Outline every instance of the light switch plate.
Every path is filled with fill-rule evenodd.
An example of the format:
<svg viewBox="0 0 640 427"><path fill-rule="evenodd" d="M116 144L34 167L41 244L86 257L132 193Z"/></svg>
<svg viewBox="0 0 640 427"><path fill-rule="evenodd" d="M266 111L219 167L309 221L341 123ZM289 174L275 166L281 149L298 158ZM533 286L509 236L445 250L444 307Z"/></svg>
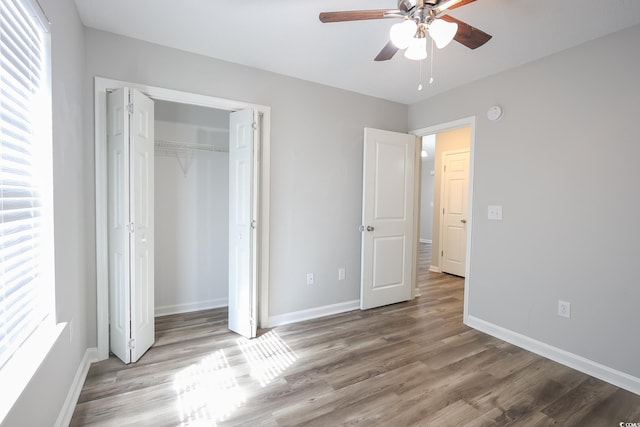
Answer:
<svg viewBox="0 0 640 427"><path fill-rule="evenodd" d="M488 219L491 220L502 220L502 206L500 205L495 205L493 206L488 206Z"/></svg>

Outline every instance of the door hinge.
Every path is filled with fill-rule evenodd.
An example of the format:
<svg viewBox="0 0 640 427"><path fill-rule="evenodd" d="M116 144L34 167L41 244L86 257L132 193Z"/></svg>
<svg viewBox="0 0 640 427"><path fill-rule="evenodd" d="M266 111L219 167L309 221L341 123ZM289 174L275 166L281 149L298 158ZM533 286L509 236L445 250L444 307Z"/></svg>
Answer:
<svg viewBox="0 0 640 427"><path fill-rule="evenodd" d="M251 126L253 130L257 130L258 129L258 125L257 122L252 122Z"/></svg>
<svg viewBox="0 0 640 427"><path fill-rule="evenodd" d="M445 255L444 254L443 249L441 252L441 256Z"/></svg>
<svg viewBox="0 0 640 427"><path fill-rule="evenodd" d="M133 222L128 224L127 223L126 227L130 234L133 234L135 231L135 224Z"/></svg>
<svg viewBox="0 0 640 427"><path fill-rule="evenodd" d="M442 212L443 216L445 214L445 210L443 207Z"/></svg>
<svg viewBox="0 0 640 427"><path fill-rule="evenodd" d="M446 165L444 165L444 172L446 172Z"/></svg>
<svg viewBox="0 0 640 427"><path fill-rule="evenodd" d="M130 339L128 342L128 348L130 349L134 349L135 347L135 339Z"/></svg>
<svg viewBox="0 0 640 427"><path fill-rule="evenodd" d="M257 221L255 220L251 220L250 224L250 228L253 230L255 230L257 226Z"/></svg>
<svg viewBox="0 0 640 427"><path fill-rule="evenodd" d="M127 108L128 114L132 115L134 112L134 105L133 103L129 103L128 105L127 103Z"/></svg>

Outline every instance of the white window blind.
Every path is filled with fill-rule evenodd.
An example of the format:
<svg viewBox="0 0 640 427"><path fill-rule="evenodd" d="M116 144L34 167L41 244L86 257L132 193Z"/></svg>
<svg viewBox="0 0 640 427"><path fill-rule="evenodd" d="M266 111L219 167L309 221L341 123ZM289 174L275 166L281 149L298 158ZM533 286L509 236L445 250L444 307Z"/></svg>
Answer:
<svg viewBox="0 0 640 427"><path fill-rule="evenodd" d="M37 6L25 0L1 0L0 23L0 146L0 368L4 365L49 314L51 305L46 297L52 294L50 289L42 289L47 285L53 288L53 277L42 277L50 273L47 257L52 256L49 252L49 225L51 183L47 181L46 171L50 171L51 155L50 125L47 138L44 128L50 120L50 105L43 105L49 97L43 97L43 91L49 91L45 35ZM49 108L49 119L42 111Z"/></svg>

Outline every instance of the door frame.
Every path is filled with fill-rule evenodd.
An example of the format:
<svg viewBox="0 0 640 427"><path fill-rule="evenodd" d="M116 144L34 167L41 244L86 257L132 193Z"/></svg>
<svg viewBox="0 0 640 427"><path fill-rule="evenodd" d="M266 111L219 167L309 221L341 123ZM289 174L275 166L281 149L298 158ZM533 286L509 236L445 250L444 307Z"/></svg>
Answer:
<svg viewBox="0 0 640 427"><path fill-rule="evenodd" d="M95 128L94 139L95 161L96 275L96 319L98 360L108 359L109 351L108 261L107 240L107 157L106 140L107 118L106 90L124 86L139 90L153 99L194 105L223 110L234 111L242 109L252 109L258 113L260 120L258 139L259 143L259 187L257 196L259 201L259 247L256 273L258 277L258 307L260 324L266 324L269 314L268 298L269 282L269 223L270 179L270 137L271 107L220 98L206 95L99 77L94 78L94 112Z"/></svg>
<svg viewBox="0 0 640 427"><path fill-rule="evenodd" d="M447 131L466 127L470 127L469 162L469 177L467 235L466 250L466 259L465 266L466 276L464 280L463 322L468 325L469 309L469 294L472 282L471 254L473 219L473 201L475 152L476 124L477 120L476 115L456 120L442 123L419 129L409 132L420 137ZM414 259L414 264L417 269L417 263L419 239L419 225L416 225L414 231L416 238L416 253ZM417 183L416 206L419 216L420 198L420 182ZM421 169L416 179L420 178L422 172ZM414 284L414 289L417 285L417 278ZM420 153L417 153L418 161Z"/></svg>

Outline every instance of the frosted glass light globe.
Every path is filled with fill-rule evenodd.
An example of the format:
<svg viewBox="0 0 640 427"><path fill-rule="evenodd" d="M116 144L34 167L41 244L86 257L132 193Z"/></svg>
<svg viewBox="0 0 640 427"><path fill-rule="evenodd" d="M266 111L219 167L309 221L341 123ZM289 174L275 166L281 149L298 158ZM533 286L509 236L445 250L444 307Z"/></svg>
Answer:
<svg viewBox="0 0 640 427"><path fill-rule="evenodd" d="M429 34L434 41L438 49L441 49L447 45L452 41L456 34L458 29L458 24L445 21L441 19L435 19L429 26L428 30Z"/></svg>
<svg viewBox="0 0 640 427"><path fill-rule="evenodd" d="M400 23L397 23L392 26L390 32L390 38L393 44L400 49L406 49L408 46L412 37L415 35L417 29L417 25L412 19L407 19Z"/></svg>
<svg viewBox="0 0 640 427"><path fill-rule="evenodd" d="M426 37L420 38L412 38L409 43L408 47L404 54L406 58L413 60L421 60L427 58L426 41Z"/></svg>

